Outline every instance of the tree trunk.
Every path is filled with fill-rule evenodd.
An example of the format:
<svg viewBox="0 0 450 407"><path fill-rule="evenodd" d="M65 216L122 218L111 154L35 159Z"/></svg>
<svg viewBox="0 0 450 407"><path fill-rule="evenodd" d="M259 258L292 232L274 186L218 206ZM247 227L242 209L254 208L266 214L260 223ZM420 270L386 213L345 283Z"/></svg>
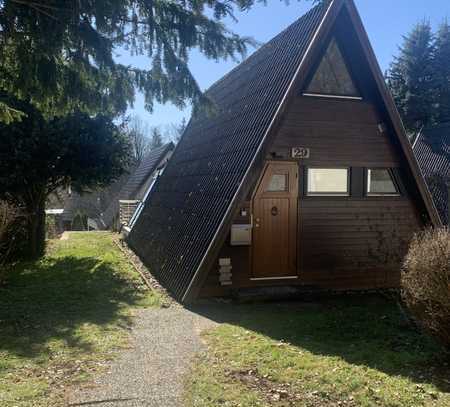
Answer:
<svg viewBox="0 0 450 407"><path fill-rule="evenodd" d="M46 200L45 197L39 199L35 201L35 203L28 208L29 219L28 220L28 256L32 259L36 259L40 257L44 254L45 250L45 202Z"/></svg>

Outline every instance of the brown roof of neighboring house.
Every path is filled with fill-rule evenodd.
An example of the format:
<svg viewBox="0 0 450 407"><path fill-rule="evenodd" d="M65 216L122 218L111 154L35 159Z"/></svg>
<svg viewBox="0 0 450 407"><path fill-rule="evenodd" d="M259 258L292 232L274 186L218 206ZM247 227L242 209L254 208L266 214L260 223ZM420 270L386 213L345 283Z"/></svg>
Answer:
<svg viewBox="0 0 450 407"><path fill-rule="evenodd" d="M419 134L414 144L413 149L420 166L423 175L427 183L435 204L443 223L448 225L450 221L449 216L449 192L448 186L450 182L450 122L436 126L424 128Z"/></svg>
<svg viewBox="0 0 450 407"><path fill-rule="evenodd" d="M135 199L135 195L151 174L162 164L162 160L166 157L167 153L174 149L174 144L170 142L152 150L144 157L142 161L135 170L131 172L126 182L122 187L114 199L113 198L101 217L106 227L110 227L115 217L118 216L119 210L119 200Z"/></svg>

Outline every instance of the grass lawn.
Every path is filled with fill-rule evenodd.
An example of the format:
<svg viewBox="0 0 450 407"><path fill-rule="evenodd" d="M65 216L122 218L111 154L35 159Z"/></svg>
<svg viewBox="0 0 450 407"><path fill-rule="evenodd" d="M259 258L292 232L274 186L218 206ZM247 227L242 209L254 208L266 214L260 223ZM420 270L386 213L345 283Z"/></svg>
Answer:
<svg viewBox="0 0 450 407"><path fill-rule="evenodd" d="M359 297L345 300L334 299L315 303L292 303L218 306L200 311L223 323L214 330L203 334L209 348L204 354L200 355L188 381L186 391L187 405L196 407L237 406L315 406L450 406L450 369L438 347L406 324L395 304L381 298L372 297L368 298Z"/></svg>
<svg viewBox="0 0 450 407"><path fill-rule="evenodd" d="M62 406L64 389L78 381L87 379L92 372L102 369L106 361L112 358L118 348L126 346L133 309L137 307L159 306L161 299L158 294L146 289L133 268L113 242L113 235L105 232L83 233L70 233L68 240L50 241L47 255L41 261L16 265L6 286L0 287L0 406Z"/></svg>

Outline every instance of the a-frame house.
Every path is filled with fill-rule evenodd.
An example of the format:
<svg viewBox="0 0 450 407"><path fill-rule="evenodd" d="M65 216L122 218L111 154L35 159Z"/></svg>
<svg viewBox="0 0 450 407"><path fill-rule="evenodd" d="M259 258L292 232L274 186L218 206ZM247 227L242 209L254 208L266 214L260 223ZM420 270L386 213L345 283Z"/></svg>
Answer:
<svg viewBox="0 0 450 407"><path fill-rule="evenodd" d="M192 118L164 173L153 190L138 222L129 236L129 243L156 276L180 301L191 302L200 297L229 295L237 291L262 287L287 287L302 290L342 289L346 290L397 287L399 283L399 267L411 236L427 224L439 224L439 218L416 162L397 111L387 88L359 16L352 0L334 0L316 6L212 86L206 93L216 106L214 113L201 113Z"/></svg>

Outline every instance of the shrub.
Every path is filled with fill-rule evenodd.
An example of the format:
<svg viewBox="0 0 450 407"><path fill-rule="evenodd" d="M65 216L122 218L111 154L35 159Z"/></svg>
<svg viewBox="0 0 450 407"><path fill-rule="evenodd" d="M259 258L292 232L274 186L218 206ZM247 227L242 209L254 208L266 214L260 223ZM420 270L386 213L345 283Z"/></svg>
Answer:
<svg viewBox="0 0 450 407"><path fill-rule="evenodd" d="M0 201L0 251L1 255L0 260L0 265L4 262L6 255L9 251L9 242L8 236L11 228L13 224L17 217L17 209L11 205L3 201Z"/></svg>
<svg viewBox="0 0 450 407"><path fill-rule="evenodd" d="M8 268L6 264L19 256L23 248L22 242L24 241L25 234L25 229L24 227L26 218L22 211L16 207L4 201L0 201L0 285L6 277L6 275Z"/></svg>
<svg viewBox="0 0 450 407"><path fill-rule="evenodd" d="M409 250L404 262L402 273L402 297L414 320L424 329L443 343L446 349L450 351L450 232L448 228L441 229L430 229L416 236L411 243Z"/></svg>

